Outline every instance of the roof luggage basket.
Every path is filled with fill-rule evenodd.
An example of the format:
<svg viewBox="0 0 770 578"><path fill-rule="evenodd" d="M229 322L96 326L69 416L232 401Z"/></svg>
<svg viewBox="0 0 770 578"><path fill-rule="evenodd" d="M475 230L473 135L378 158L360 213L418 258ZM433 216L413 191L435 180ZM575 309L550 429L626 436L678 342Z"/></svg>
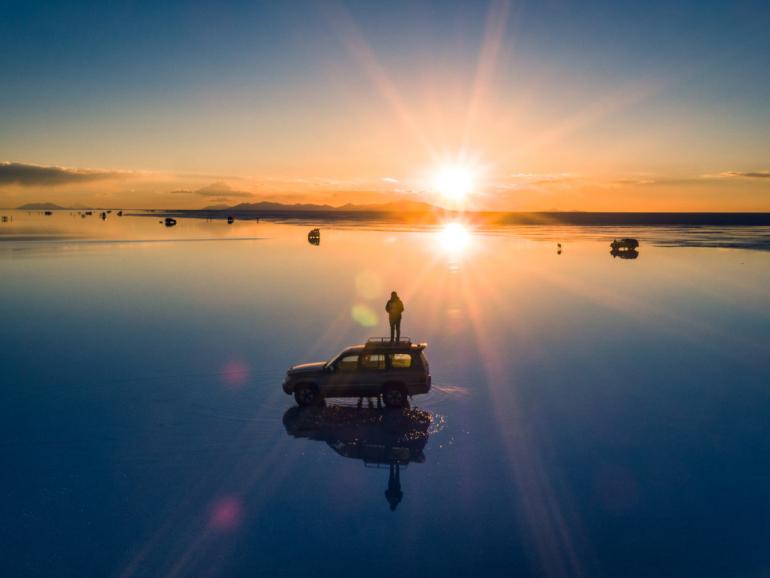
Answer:
<svg viewBox="0 0 770 578"><path fill-rule="evenodd" d="M412 343L410 337L401 337L399 341L393 341L388 337L372 337L367 339L366 345L397 345L401 346L406 345L411 345Z"/></svg>

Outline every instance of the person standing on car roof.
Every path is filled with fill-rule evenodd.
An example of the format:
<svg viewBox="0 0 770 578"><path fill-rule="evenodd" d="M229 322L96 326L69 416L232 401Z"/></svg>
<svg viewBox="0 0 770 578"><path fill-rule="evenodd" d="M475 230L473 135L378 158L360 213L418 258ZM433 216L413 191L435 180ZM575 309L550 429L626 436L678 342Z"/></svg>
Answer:
<svg viewBox="0 0 770 578"><path fill-rule="evenodd" d="M395 333L395 341L400 341L400 327L402 314L405 309L403 303L395 291L392 291L390 299L386 304L385 309L389 313L390 332L390 341L393 342Z"/></svg>

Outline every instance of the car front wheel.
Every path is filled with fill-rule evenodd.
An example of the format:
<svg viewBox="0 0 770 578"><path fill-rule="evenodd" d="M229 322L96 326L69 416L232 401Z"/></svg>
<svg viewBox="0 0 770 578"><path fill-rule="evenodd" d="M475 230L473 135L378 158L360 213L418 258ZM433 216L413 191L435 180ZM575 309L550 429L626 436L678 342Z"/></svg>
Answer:
<svg viewBox="0 0 770 578"><path fill-rule="evenodd" d="M318 391L313 385L301 385L295 390L294 397L299 406L306 406L318 404L320 397Z"/></svg>
<svg viewBox="0 0 770 578"><path fill-rule="evenodd" d="M406 392L402 386L394 384L385 386L382 395L384 403L387 407L400 408L405 405L407 397Z"/></svg>

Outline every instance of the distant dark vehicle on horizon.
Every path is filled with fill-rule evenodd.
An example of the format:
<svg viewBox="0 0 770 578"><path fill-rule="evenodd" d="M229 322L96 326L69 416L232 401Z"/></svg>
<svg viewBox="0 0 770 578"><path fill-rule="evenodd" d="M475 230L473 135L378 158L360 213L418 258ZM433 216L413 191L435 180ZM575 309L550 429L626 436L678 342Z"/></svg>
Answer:
<svg viewBox="0 0 770 578"><path fill-rule="evenodd" d="M637 250L639 243L637 239L631 238L622 238L620 239L615 239L610 245L611 249L610 253L614 258L618 257L622 259L634 259L638 258L639 254Z"/></svg>
<svg viewBox="0 0 770 578"><path fill-rule="evenodd" d="M43 213L47 216L51 216L53 214L52 211L48 211L48 210Z"/></svg>
<svg viewBox="0 0 770 578"><path fill-rule="evenodd" d="M623 238L619 239L615 239L610 245L612 250L636 250L639 246L639 240L632 238Z"/></svg>
<svg viewBox="0 0 770 578"><path fill-rule="evenodd" d="M387 407L404 407L409 396L428 393L432 387L428 361L424 353L427 343L412 343L407 337L393 343L387 338L370 338L367 343L348 347L327 362L308 363L292 366L288 371L282 387L285 393L293 395L299 405L305 406L319 404L324 398L343 397L381 397Z"/></svg>
<svg viewBox="0 0 770 578"><path fill-rule="evenodd" d="M320 229L316 228L311 230L308 234L308 242L313 245L317 246L320 245Z"/></svg>
<svg viewBox="0 0 770 578"><path fill-rule="evenodd" d="M170 217L166 217L163 221L166 227L171 227L176 225L177 223L176 219Z"/></svg>

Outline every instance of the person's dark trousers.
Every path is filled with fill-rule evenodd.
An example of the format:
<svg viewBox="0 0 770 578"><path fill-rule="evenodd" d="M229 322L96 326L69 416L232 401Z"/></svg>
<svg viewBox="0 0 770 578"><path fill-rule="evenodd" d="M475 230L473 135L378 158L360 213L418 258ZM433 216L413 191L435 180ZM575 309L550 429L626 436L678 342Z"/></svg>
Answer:
<svg viewBox="0 0 770 578"><path fill-rule="evenodd" d="M390 341L393 342L394 340L394 332L396 337L394 341L400 341L400 327L401 319L400 317L396 319L390 319Z"/></svg>

